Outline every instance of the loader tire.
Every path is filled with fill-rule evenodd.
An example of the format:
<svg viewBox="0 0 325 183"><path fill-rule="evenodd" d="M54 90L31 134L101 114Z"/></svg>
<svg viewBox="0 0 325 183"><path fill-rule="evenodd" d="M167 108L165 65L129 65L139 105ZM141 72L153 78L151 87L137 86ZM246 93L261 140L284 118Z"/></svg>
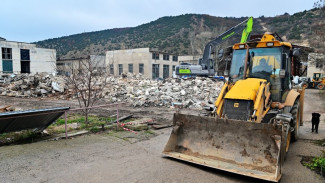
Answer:
<svg viewBox="0 0 325 183"><path fill-rule="evenodd" d="M320 83L317 85L317 89L323 90L324 88L324 84Z"/></svg>
<svg viewBox="0 0 325 183"><path fill-rule="evenodd" d="M294 128L294 130L295 131L291 132L291 142L295 142L298 138L298 128L300 121L300 108L299 103L300 105L299 99L298 97L294 103L294 104L290 112L292 114L293 120L292 124L290 126Z"/></svg>
<svg viewBox="0 0 325 183"><path fill-rule="evenodd" d="M304 83L300 86L307 88L308 88L308 84L306 83Z"/></svg>

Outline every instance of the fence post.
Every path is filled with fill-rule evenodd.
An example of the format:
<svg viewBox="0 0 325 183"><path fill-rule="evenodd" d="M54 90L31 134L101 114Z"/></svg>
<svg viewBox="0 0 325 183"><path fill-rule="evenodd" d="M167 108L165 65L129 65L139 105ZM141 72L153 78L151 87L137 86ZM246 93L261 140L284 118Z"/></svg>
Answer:
<svg viewBox="0 0 325 183"><path fill-rule="evenodd" d="M65 118L65 138L67 139L68 138L67 135L67 114L66 110L64 114Z"/></svg>
<svg viewBox="0 0 325 183"><path fill-rule="evenodd" d="M116 130L118 131L119 123L119 108L118 104L116 105L117 109L117 117L116 122L117 120L117 126Z"/></svg>

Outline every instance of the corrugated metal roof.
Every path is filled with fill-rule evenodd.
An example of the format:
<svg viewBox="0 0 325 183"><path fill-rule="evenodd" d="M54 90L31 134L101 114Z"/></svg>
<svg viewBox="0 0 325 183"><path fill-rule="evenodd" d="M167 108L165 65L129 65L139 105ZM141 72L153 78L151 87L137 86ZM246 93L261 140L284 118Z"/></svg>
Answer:
<svg viewBox="0 0 325 183"><path fill-rule="evenodd" d="M45 129L63 114L67 110L69 110L69 107L59 107L55 108L51 108L43 109L31 110L19 111L0 113L0 134L3 133L17 131L30 129L34 129L37 131L41 131Z"/></svg>

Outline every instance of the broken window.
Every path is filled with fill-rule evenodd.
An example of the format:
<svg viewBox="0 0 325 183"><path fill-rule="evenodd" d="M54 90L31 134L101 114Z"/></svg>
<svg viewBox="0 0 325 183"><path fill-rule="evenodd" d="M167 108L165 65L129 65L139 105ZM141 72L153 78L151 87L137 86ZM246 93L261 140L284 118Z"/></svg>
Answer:
<svg viewBox="0 0 325 183"><path fill-rule="evenodd" d="M128 64L129 73L133 73L133 64Z"/></svg>
<svg viewBox="0 0 325 183"><path fill-rule="evenodd" d="M158 79L159 77L159 64L152 64L152 79Z"/></svg>
<svg viewBox="0 0 325 183"><path fill-rule="evenodd" d="M120 76L123 72L123 64L118 64L119 68L119 74Z"/></svg>
<svg viewBox="0 0 325 183"><path fill-rule="evenodd" d="M30 73L30 61L21 61L21 73Z"/></svg>
<svg viewBox="0 0 325 183"><path fill-rule="evenodd" d="M165 54L163 56L163 60L169 61L169 55Z"/></svg>
<svg viewBox="0 0 325 183"><path fill-rule="evenodd" d="M173 65L172 68L173 71L175 71L175 65Z"/></svg>
<svg viewBox="0 0 325 183"><path fill-rule="evenodd" d="M144 74L144 64L139 64L139 73Z"/></svg>
<svg viewBox="0 0 325 183"><path fill-rule="evenodd" d="M20 49L21 63L21 73L30 73L30 50L26 49Z"/></svg>
<svg viewBox="0 0 325 183"><path fill-rule="evenodd" d="M112 64L110 64L110 74L114 75L114 65Z"/></svg>
<svg viewBox="0 0 325 183"><path fill-rule="evenodd" d="M159 60L159 53L152 53L152 59L157 60Z"/></svg>
<svg viewBox="0 0 325 183"><path fill-rule="evenodd" d="M26 49L21 49L20 52L21 56L21 60L28 61L30 61L30 50Z"/></svg>
<svg viewBox="0 0 325 183"><path fill-rule="evenodd" d="M178 56L173 56L173 61L177 61L176 62L178 61Z"/></svg>
<svg viewBox="0 0 325 183"><path fill-rule="evenodd" d="M163 65L163 78L165 79L169 77L169 65Z"/></svg>
<svg viewBox="0 0 325 183"><path fill-rule="evenodd" d="M3 46L2 51L2 59L10 59L8 60L12 59L12 48L4 48Z"/></svg>
<svg viewBox="0 0 325 183"><path fill-rule="evenodd" d="M315 63L316 68L322 69L323 67L323 61L320 59L316 59L316 65Z"/></svg>

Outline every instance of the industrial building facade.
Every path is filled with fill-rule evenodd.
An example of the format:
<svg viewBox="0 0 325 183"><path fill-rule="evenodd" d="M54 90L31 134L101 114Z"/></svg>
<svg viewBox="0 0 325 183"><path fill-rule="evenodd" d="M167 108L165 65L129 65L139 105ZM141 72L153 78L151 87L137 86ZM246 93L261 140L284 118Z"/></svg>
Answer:
<svg viewBox="0 0 325 183"><path fill-rule="evenodd" d="M92 65L92 69L96 70L100 72L106 72L107 68L105 61L106 57L105 56L95 55L90 55L89 57L83 58L60 59L58 61L57 59L56 65L57 73L60 75L66 75L68 76L72 74L73 73L78 73L87 70L87 69L82 68L89 63Z"/></svg>
<svg viewBox="0 0 325 183"><path fill-rule="evenodd" d="M137 74L140 73L146 77L151 79L155 79L159 78L164 79L173 76L173 71L175 71L175 66L179 65L180 61L185 61L187 60L182 60L182 56L175 55L161 52L147 48L140 48L136 49L120 50L106 51L106 64L109 69L109 73L115 76L121 75L123 73L128 73L128 72ZM188 57L184 57L184 58L188 59Z"/></svg>
<svg viewBox="0 0 325 183"><path fill-rule="evenodd" d="M0 69L0 73L27 73L46 72L50 73L51 72L55 72L56 68L56 50L52 49L37 48L35 44L25 43L19 42L7 41L4 39L0 39L0 52L1 58Z"/></svg>

